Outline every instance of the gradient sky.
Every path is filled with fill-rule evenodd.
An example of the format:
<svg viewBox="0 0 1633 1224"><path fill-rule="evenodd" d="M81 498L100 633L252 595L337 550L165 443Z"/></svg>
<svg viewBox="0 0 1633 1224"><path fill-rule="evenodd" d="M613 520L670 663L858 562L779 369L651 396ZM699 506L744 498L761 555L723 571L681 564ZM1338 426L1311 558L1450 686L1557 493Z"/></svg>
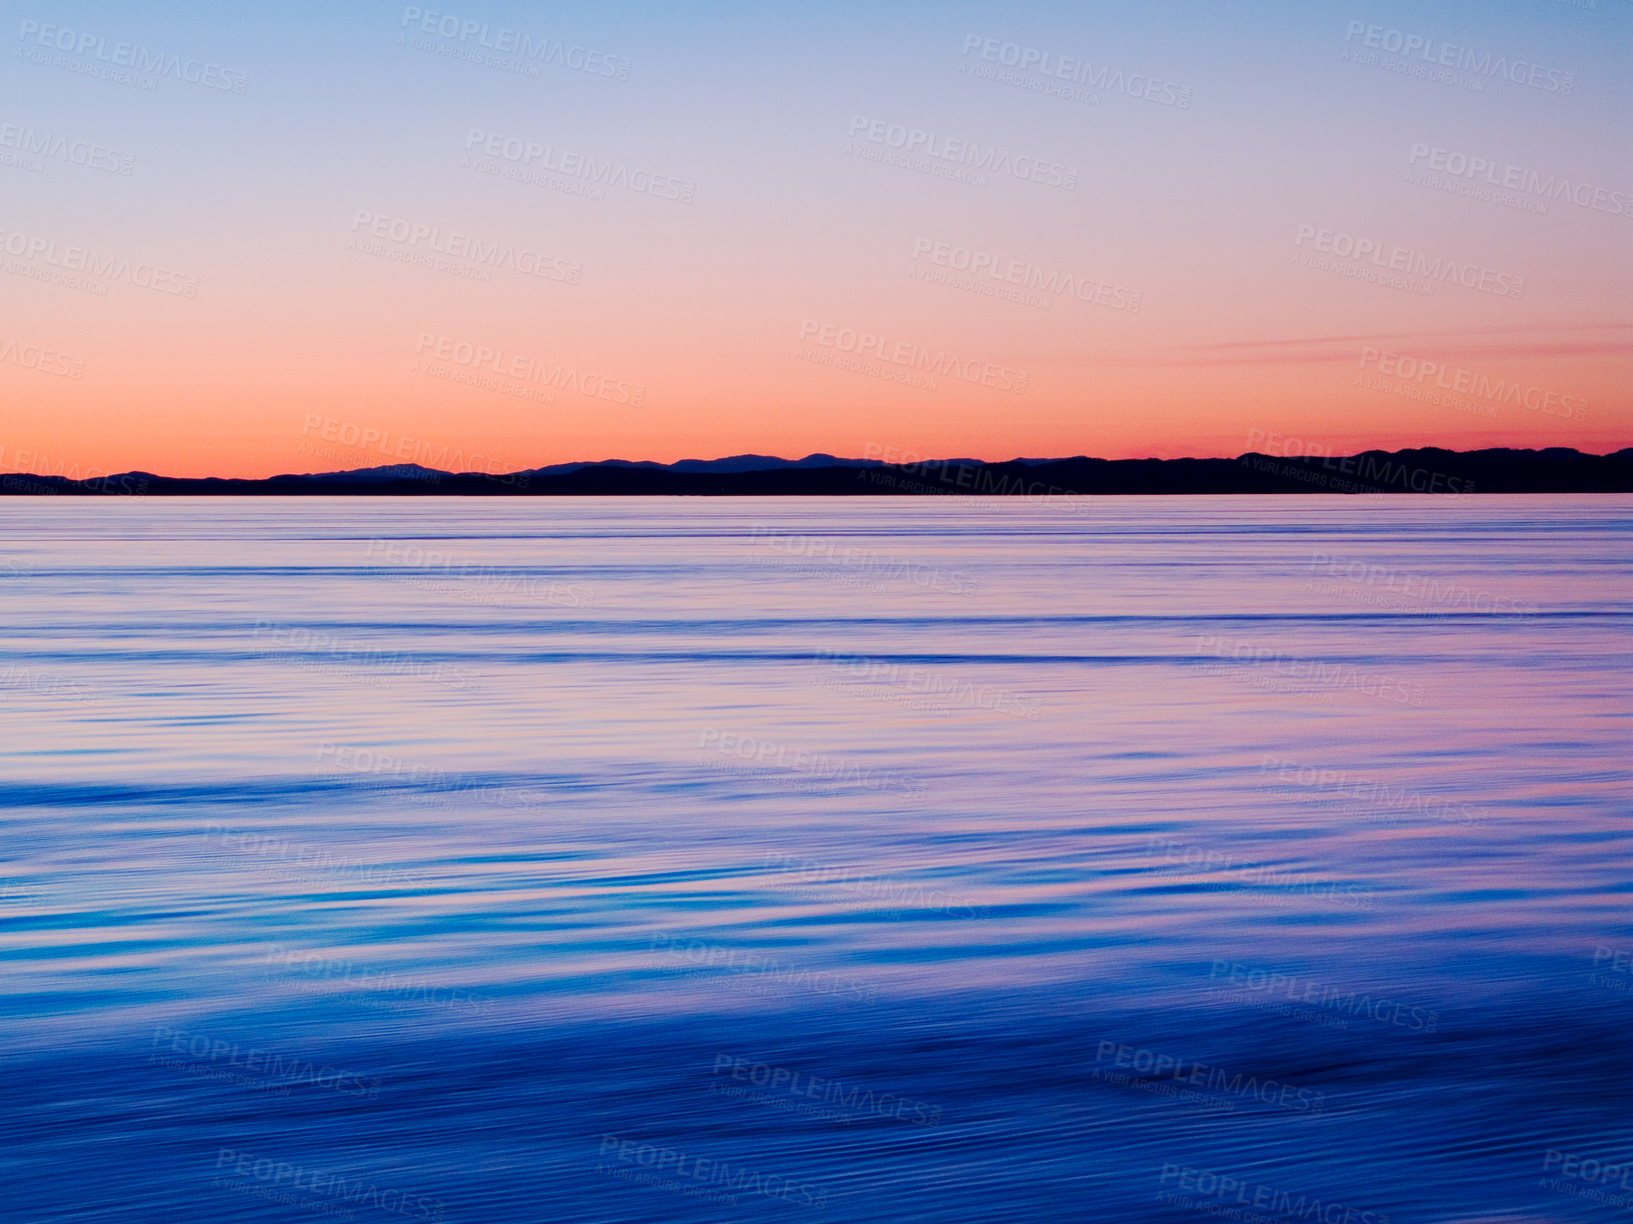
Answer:
<svg viewBox="0 0 1633 1224"><path fill-rule="evenodd" d="M1599 452L1633 444L1633 81L1633 2L1510 0L1500 3L961 3L403 4L32 4L9 5L0 88L0 471L256 476L409 460L494 472L569 460L900 451L921 455L1234 455L1249 449L1566 445ZM892 125L991 150L1055 183L992 169L975 182L885 163ZM946 279L966 252L1036 276L1105 282L1098 302L1045 291L1015 302ZM592 52L612 76L481 48L482 28ZM691 197L684 201L607 184L596 199L559 163L570 152ZM501 177L504 155L468 164L474 131L551 148L527 164L545 183ZM1475 176L1532 185L1484 199L1419 180L1478 157L1493 167ZM545 277L467 257L425 267L458 234L550 270ZM111 63L121 41L162 65L209 65L208 84ZM886 358L845 369L851 333L877 336ZM1386 283L1391 260L1471 279ZM72 248L93 251L106 268L76 282ZM1086 67L1084 85L1046 76L1064 57ZM436 230L437 241L392 241L392 225ZM1047 59L1006 69L1004 43ZM437 13L449 35L422 32L420 13ZM1579 200L1545 193L1566 179Z"/></svg>

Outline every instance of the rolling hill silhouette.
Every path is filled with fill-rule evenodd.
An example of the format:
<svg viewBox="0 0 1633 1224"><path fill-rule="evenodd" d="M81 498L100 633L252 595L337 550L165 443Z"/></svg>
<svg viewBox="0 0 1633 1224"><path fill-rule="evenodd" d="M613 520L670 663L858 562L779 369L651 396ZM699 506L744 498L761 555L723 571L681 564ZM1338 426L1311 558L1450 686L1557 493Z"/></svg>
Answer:
<svg viewBox="0 0 1633 1224"><path fill-rule="evenodd" d="M1374 450L1353 455L1281 457L1251 452L1235 458L1106 460L1083 456L991 462L962 458L895 464L814 453L796 461L754 454L670 463L618 460L558 464L510 473L446 472L410 464L258 479L180 478L135 471L84 480L23 472L0 476L0 495L44 495L541 496L663 495L702 496L997 496L1128 495L1354 493L1633 493L1633 447L1598 456L1567 448L1454 450L1421 448L1390 452Z"/></svg>

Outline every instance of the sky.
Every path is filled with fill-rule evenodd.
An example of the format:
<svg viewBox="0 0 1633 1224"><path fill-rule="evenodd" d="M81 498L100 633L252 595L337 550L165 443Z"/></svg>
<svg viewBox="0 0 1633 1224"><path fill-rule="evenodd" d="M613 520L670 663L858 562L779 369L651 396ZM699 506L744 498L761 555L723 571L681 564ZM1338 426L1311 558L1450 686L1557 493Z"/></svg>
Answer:
<svg viewBox="0 0 1633 1224"><path fill-rule="evenodd" d="M1348 453L1372 447L1572 446L1598 454L1633 444L1633 4L1626 0L987 3L426 3L23 3L5 5L0 80L0 471L254 476L402 463L496 473L573 460L710 458L734 454L972 457Z"/></svg>

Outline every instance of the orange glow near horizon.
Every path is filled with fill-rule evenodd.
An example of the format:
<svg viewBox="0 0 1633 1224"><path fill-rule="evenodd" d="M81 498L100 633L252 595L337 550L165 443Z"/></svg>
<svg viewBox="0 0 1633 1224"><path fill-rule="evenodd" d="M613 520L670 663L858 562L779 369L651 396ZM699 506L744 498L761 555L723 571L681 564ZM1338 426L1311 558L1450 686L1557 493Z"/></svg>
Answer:
<svg viewBox="0 0 1633 1224"><path fill-rule="evenodd" d="M1630 87L1592 31L1513 14L1505 37L1582 68L1582 88L1567 98L1499 80L1467 93L1344 62L1346 21L1319 5L1253 45L1279 65L1245 89L1241 35L1220 15L1170 30L1130 10L1111 21L1124 57L1184 86L1186 103L1108 92L1091 106L982 78L963 29L929 15L852 13L835 29L771 15L673 38L616 23L585 32L648 66L623 81L565 72L529 77L397 47L394 16L333 15L317 47L275 12L188 25L155 16L150 43L206 46L249 76L242 96L162 80L152 92L22 61L0 218L0 472L259 477L413 461L460 470L509 471L568 461L901 452L940 458L1236 456L1271 434L1337 453L1418 446L1616 449L1633 444L1633 265L1618 139ZM1492 200L1451 172L1468 149L1517 182L1566 182L1571 194L1518 190ZM985 171L891 162L897 131L929 148L986 150ZM1041 24L1017 44L1074 47L1111 38L1086 17ZM129 156L128 175L49 153L58 134ZM742 79L721 79L713 55L746 65Z"/></svg>

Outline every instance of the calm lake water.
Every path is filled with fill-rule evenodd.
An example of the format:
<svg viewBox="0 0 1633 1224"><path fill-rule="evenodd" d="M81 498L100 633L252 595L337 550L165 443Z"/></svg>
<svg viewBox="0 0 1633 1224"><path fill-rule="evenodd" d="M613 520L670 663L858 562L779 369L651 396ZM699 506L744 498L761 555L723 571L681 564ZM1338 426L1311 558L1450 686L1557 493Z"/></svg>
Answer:
<svg viewBox="0 0 1633 1224"><path fill-rule="evenodd" d="M995 1221L1560 1221L1624 1219L1633 1195L1633 866L1629 682L1633 498L1107 498L1051 504L943 499L0 499L0 1141L7 1220L26 1221Z"/></svg>

